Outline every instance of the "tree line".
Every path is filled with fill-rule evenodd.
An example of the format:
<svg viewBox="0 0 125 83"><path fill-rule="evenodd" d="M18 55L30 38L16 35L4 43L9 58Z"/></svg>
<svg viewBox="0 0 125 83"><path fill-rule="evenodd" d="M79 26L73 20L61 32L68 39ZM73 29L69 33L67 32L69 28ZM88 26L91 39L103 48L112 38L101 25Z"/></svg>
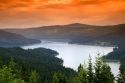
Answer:
<svg viewBox="0 0 125 83"><path fill-rule="evenodd" d="M80 64L80 66L78 68L76 75L73 76L69 78L66 78L63 73L58 72L53 75L53 79L52 83L125 83L125 66L121 65L119 69L120 71L118 76L116 77L115 78L113 74L112 74L110 66L107 64L106 63L102 58L98 57L97 56L95 64L92 64L92 61L90 56L90 58L87 66L85 65Z"/></svg>
<svg viewBox="0 0 125 83"><path fill-rule="evenodd" d="M40 78L41 83L50 83L53 77L53 74L57 71L63 72L65 75L65 76L69 77L75 74L76 73L73 69L69 68L65 68L63 65L63 60L56 57L58 54L57 52L52 50L43 48L31 49L27 49L27 50L17 47L15 48L0 48L0 57L2 58L4 66L5 64L6 66L9 62L8 60L12 57L13 57L14 61L17 65L19 67L17 67L18 69L16 70L22 70L21 73L22 79L27 82L29 77L29 72L30 74L32 70L37 70L35 71L39 72Z"/></svg>
<svg viewBox="0 0 125 83"><path fill-rule="evenodd" d="M22 70L21 65L19 69L18 67L19 67L14 61L12 57L7 65L3 65L3 62L4 61L0 60L0 83L42 83L40 81L40 77L36 70L32 70L30 73L24 74L22 73L24 72L26 72ZM28 78L27 81L23 78L26 77L23 75L27 75Z"/></svg>
<svg viewBox="0 0 125 83"><path fill-rule="evenodd" d="M53 78L50 83L125 83L125 67L121 65L120 68L120 72L116 79L111 71L111 68L106 64L107 63L103 61L102 58L98 57L97 56L96 61L94 65L92 63L91 56L90 58L87 66L85 65L80 64L77 71L75 75L69 77L65 76L65 74L59 71L57 71L57 72L53 74ZM39 72L38 72L35 70L33 70L29 73L25 72L22 67L22 66L17 65L14 61L13 58L11 58L8 63L9 64L4 65L2 60L0 60L0 83L47 83L45 82L41 82ZM27 76L27 81L26 78L23 77Z"/></svg>
<svg viewBox="0 0 125 83"><path fill-rule="evenodd" d="M120 71L118 76L116 77L112 74L110 66L106 64L106 62L102 59L104 58L97 57L95 63L92 63L92 60L90 56L90 58L87 65L85 64L80 64L77 70L76 71L72 69L68 68L65 68L62 64L63 61L62 60L55 57L57 53L58 52L53 51L49 49L40 48L32 50L30 49L26 50L19 48L0 48L0 58L1 56L0 65L0 83L125 83L125 67L122 63L119 69ZM99 54L98 55L99 57Z"/></svg>

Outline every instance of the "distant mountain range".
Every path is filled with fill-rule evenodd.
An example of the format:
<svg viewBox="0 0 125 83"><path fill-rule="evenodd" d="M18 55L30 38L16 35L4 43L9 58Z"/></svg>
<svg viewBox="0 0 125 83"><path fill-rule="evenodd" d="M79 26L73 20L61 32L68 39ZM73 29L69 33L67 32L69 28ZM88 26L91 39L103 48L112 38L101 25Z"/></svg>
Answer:
<svg viewBox="0 0 125 83"><path fill-rule="evenodd" d="M24 45L32 44L34 43L38 43L41 41L34 39L30 39L23 36L19 35L15 33L5 32L7 31L0 30L0 47L16 47Z"/></svg>
<svg viewBox="0 0 125 83"><path fill-rule="evenodd" d="M74 23L75 24L63 25L47 26L31 28L27 29L6 29L5 31L22 35L28 38L37 39L55 40L57 41L61 40L62 41L68 41L70 43L87 44L92 44L109 45L124 44L125 42L125 24L114 25L110 26L100 26L88 25L84 24Z"/></svg>

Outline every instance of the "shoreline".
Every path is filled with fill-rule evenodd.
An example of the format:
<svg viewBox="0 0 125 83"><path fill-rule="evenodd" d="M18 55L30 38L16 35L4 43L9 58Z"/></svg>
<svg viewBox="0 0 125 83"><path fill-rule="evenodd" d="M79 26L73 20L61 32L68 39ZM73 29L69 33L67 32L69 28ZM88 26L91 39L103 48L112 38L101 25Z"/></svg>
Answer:
<svg viewBox="0 0 125 83"><path fill-rule="evenodd" d="M103 44L103 46L100 42L100 44L94 43L75 43L67 42L70 44L75 44L82 45L86 45L97 46L110 47L117 47L117 45L107 44Z"/></svg>
<svg viewBox="0 0 125 83"><path fill-rule="evenodd" d="M43 41L54 42L66 43L70 44L83 45L88 45L89 47L89 45L93 46L97 46L110 47L117 47L117 45L107 44L101 45L103 44L91 43L74 43L67 41L68 42L64 41L66 42L62 41L58 41L54 40L56 41L52 40L54 41L48 40L40 40L42 44ZM38 43L37 42L37 44L38 44Z"/></svg>
<svg viewBox="0 0 125 83"><path fill-rule="evenodd" d="M105 59L106 62L115 62L120 63L120 60L116 60L110 59Z"/></svg>

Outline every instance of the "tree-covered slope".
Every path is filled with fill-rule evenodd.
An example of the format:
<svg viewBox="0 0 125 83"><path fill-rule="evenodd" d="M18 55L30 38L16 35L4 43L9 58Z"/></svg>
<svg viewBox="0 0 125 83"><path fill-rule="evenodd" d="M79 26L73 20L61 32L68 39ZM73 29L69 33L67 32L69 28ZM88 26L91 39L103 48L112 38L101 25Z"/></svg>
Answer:
<svg viewBox="0 0 125 83"><path fill-rule="evenodd" d="M125 67L121 65L119 71L120 69L120 72L116 79L111 71L111 70L110 66L103 61L102 58L97 57L95 63L96 64L92 64L92 61L91 56L88 63L88 66L87 66L80 64L80 67L79 65L78 69L74 75L67 76L65 73L65 72L56 71L56 72L52 74L52 79L49 81L50 80L44 77L41 77L40 72L36 71L35 69L28 72L24 70L23 66L16 63L15 63L13 58L11 58L5 66L2 62L2 60L0 60L0 83L125 83ZM29 66L28 66L26 70L29 69ZM43 78L41 81L40 78ZM49 75L48 76L49 78ZM43 81L44 80L46 81Z"/></svg>
<svg viewBox="0 0 125 83"><path fill-rule="evenodd" d="M25 50L21 48L0 48L0 57L2 57L2 58L4 62L4 63L8 63L8 60L12 57L13 57L16 63L22 66L23 70L25 71L24 74L29 72L30 71L36 69L34 70L38 71L41 77L41 80L42 82L49 81L45 83L50 83L50 79L51 81L52 79L53 72L54 73L58 71L63 72L67 77L70 76L75 73L74 70L73 70L69 68L65 68L63 65L63 60L56 57L58 54L57 52L52 50L43 48L31 49ZM28 77L24 75L24 79L26 80L27 78Z"/></svg>
<svg viewBox="0 0 125 83"><path fill-rule="evenodd" d="M112 52L105 56L103 57L109 60L116 60L117 62L117 60L121 62L123 64L125 64L125 47L121 46L123 47L115 48L114 48L113 52Z"/></svg>
<svg viewBox="0 0 125 83"><path fill-rule="evenodd" d="M40 43L40 41L39 40L26 38L23 36L17 34L4 31L0 30L0 47L11 47L24 45L36 43Z"/></svg>

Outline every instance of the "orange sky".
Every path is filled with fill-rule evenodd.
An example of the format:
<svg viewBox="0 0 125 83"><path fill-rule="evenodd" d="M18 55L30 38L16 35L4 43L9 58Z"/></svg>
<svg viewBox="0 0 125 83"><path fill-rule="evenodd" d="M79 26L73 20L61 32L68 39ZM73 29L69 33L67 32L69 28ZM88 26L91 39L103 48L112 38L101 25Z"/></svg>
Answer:
<svg viewBox="0 0 125 83"><path fill-rule="evenodd" d="M24 28L36 26L51 25L65 24L74 23L79 23L97 25L107 25L114 24L125 23L125 0L0 0L0 28Z"/></svg>

